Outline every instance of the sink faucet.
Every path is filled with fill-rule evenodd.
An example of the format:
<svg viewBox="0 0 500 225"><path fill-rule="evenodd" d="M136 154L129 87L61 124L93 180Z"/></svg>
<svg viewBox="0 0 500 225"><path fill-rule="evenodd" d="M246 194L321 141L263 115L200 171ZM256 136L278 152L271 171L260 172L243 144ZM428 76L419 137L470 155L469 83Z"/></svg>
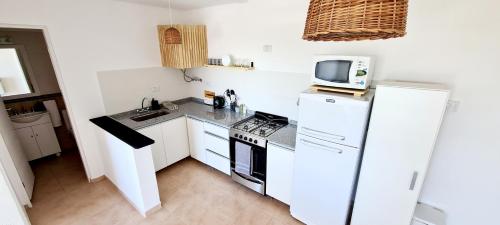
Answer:
<svg viewBox="0 0 500 225"><path fill-rule="evenodd" d="M135 111L140 112L145 112L149 111L149 107L146 107L145 109L144 105L144 101L148 98L146 97L145 96L142 100L141 104L141 108Z"/></svg>

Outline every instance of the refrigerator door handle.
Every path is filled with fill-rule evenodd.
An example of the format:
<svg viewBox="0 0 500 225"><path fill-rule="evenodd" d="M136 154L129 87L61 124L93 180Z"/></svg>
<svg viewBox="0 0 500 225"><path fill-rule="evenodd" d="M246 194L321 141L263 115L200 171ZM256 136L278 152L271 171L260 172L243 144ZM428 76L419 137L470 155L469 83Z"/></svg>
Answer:
<svg viewBox="0 0 500 225"><path fill-rule="evenodd" d="M338 153L338 154L342 154L343 152L343 150L338 148L332 147L325 145L317 143L303 139L300 139L300 141L304 144L311 146L316 147L329 151L334 151Z"/></svg>
<svg viewBox="0 0 500 225"><path fill-rule="evenodd" d="M347 138L344 136L338 135L325 132L313 129L306 127L302 127L302 129L311 134L316 135L325 135L329 136L338 140L341 140L343 141Z"/></svg>
<svg viewBox="0 0 500 225"><path fill-rule="evenodd" d="M418 175L418 172L416 171L414 171L413 174L409 190L412 191L414 190L416 183Z"/></svg>

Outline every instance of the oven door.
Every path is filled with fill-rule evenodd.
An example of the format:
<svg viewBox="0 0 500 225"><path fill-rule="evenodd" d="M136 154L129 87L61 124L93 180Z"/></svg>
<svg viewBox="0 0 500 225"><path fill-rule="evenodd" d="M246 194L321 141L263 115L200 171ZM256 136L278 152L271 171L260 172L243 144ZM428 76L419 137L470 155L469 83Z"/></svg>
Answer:
<svg viewBox="0 0 500 225"><path fill-rule="evenodd" d="M233 172L245 179L258 183L264 183L266 180L266 168L267 162L266 164L267 152L265 148L245 142L239 140L234 138L230 138L230 150L231 168ZM243 174L235 172L236 163L236 143L251 148L250 159L250 176Z"/></svg>

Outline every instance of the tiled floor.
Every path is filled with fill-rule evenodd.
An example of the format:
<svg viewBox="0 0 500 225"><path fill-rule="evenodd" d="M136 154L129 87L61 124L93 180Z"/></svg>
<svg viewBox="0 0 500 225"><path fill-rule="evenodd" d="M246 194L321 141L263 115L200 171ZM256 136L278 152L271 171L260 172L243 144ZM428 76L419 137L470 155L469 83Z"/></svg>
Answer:
<svg viewBox="0 0 500 225"><path fill-rule="evenodd" d="M76 152L65 153L60 158L52 157L32 164L36 177L36 184L33 199L33 208L27 210L31 221L33 225L59 225L94 224L111 225L118 224L122 225L133 224L183 225L194 224L221 225L230 224L283 225L302 224L289 215L289 207L269 197L263 197L235 183L227 176L204 165L192 159L187 159L161 171L157 174L162 205L161 209L145 219L125 200L107 179L96 183L88 183L85 177L79 156Z"/></svg>

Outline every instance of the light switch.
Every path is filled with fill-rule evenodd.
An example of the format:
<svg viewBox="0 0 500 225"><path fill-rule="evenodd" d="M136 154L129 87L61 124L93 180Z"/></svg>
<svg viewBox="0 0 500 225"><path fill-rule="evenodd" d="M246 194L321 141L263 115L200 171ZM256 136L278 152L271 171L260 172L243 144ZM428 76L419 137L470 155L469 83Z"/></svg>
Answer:
<svg viewBox="0 0 500 225"><path fill-rule="evenodd" d="M160 86L153 86L151 90L152 90L153 93L156 93L160 91Z"/></svg>

